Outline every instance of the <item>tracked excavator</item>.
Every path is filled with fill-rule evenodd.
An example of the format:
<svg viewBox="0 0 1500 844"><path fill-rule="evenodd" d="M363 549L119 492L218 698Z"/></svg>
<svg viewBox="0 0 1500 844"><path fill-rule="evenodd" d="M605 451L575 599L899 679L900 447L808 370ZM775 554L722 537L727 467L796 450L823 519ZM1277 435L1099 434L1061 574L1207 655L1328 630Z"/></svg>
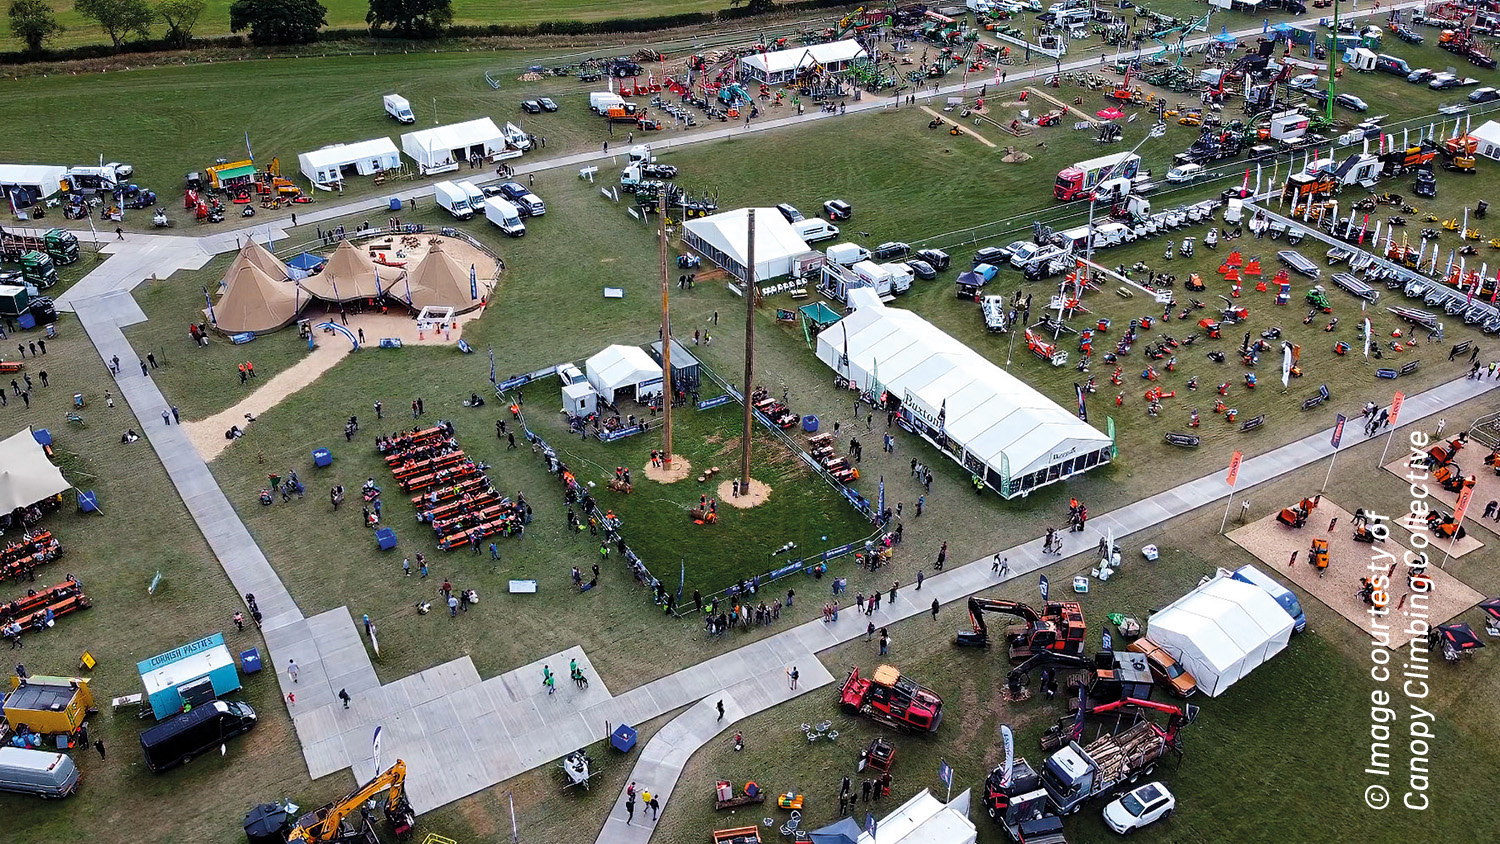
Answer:
<svg viewBox="0 0 1500 844"><path fill-rule="evenodd" d="M394 765L338 802L327 805L300 817L287 838L289 844L378 844L379 840L365 808L366 803L373 803L382 792L386 792L383 810L386 818L397 838L404 838L414 827L414 813L405 794L406 767L403 760L397 760Z"/></svg>
<svg viewBox="0 0 1500 844"><path fill-rule="evenodd" d="M959 631L953 644L963 647L988 647L990 643L989 631L984 619L985 613L997 613L1017 616L1025 622L1024 626L1014 625L1005 630L1005 639L1012 662L1022 662L1040 651L1082 655L1087 631L1080 604L1076 602L1046 602L1040 612L1025 603L972 597L967 601L973 631Z"/></svg>

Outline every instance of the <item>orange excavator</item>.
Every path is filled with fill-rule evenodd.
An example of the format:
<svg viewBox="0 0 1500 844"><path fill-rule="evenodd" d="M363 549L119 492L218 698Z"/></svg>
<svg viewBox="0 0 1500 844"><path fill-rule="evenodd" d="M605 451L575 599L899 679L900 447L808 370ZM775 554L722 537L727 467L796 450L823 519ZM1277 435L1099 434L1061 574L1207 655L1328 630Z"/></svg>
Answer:
<svg viewBox="0 0 1500 844"><path fill-rule="evenodd" d="M383 812L398 839L404 837L414 828L414 813L406 797L404 787L406 768L404 760L397 760L393 766L338 802L324 806L299 818L296 825L287 836L288 844L350 842L379 841L371 824L361 811L365 803L374 799L382 792L388 791Z"/></svg>
<svg viewBox="0 0 1500 844"><path fill-rule="evenodd" d="M965 647L988 647L990 642L988 627L983 618L985 613L999 613L1017 616L1025 622L1024 626L1016 625L1005 630L1005 637L1012 662L1022 662L1038 652L1047 651L1083 655L1087 630L1080 604L1076 602L1047 602L1040 613L1029 605L1017 602L971 597L967 602L973 631L961 631L955 636L954 645Z"/></svg>

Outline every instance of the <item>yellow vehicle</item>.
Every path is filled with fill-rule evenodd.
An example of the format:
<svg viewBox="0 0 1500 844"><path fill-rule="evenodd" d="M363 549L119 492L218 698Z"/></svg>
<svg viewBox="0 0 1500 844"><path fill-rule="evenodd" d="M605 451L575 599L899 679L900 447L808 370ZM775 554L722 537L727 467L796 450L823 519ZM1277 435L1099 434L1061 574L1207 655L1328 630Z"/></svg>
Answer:
<svg viewBox="0 0 1500 844"><path fill-rule="evenodd" d="M88 679L37 675L29 677L23 687L18 676L12 676L10 683L12 690L4 699L4 718L14 731L23 725L32 731L46 735L70 735L77 732L93 703Z"/></svg>
<svg viewBox="0 0 1500 844"><path fill-rule="evenodd" d="M1482 234L1476 229L1466 229L1463 234L1464 239L1477 241L1483 239Z"/></svg>
<svg viewBox="0 0 1500 844"><path fill-rule="evenodd" d="M1200 126L1202 122L1201 112L1195 111L1189 111L1181 116L1178 121L1179 124L1185 126Z"/></svg>
<svg viewBox="0 0 1500 844"><path fill-rule="evenodd" d="M393 766L337 803L330 804L301 817L287 838L288 844L303 842L331 842L363 839L357 838L365 832L359 828L360 823L368 826L369 822L360 811L363 805L388 789L384 813L396 836L403 837L414 827L414 813L405 795L404 786L406 767L403 760L397 760ZM374 830L368 830L372 839Z"/></svg>
<svg viewBox="0 0 1500 844"><path fill-rule="evenodd" d="M1442 229L1449 231L1457 231L1459 227L1459 221L1456 219L1447 219L1442 222Z"/></svg>

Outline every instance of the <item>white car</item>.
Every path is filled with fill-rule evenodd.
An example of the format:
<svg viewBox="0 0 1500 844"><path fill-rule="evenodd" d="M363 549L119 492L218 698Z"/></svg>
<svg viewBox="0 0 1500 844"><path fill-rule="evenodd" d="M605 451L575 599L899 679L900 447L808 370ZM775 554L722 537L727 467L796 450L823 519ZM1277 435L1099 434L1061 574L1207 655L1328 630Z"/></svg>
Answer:
<svg viewBox="0 0 1500 844"><path fill-rule="evenodd" d="M1175 797L1158 781L1140 786L1104 807L1103 816L1106 823L1116 833L1127 835L1156 821L1170 816L1175 808Z"/></svg>
<svg viewBox="0 0 1500 844"><path fill-rule="evenodd" d="M1167 174L1166 180L1171 183L1188 183L1204 175L1204 168L1197 164L1187 164L1172 168Z"/></svg>
<svg viewBox="0 0 1500 844"><path fill-rule="evenodd" d="M117 175L123 178L128 178L133 175L134 170L132 164L113 162L106 166L113 167Z"/></svg>
<svg viewBox="0 0 1500 844"><path fill-rule="evenodd" d="M1319 75L1310 73L1297 76L1287 82L1288 87L1301 90L1311 90L1319 86Z"/></svg>

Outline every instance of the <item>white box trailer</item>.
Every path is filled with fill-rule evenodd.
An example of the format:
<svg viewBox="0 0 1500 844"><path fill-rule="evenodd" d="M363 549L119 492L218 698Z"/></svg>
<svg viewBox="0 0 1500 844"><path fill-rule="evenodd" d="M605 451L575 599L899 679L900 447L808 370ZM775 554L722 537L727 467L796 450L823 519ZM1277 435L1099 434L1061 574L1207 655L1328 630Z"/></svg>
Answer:
<svg viewBox="0 0 1500 844"><path fill-rule="evenodd" d="M868 259L870 255L869 251L860 245L845 242L830 247L825 251L829 262L848 267Z"/></svg>
<svg viewBox="0 0 1500 844"><path fill-rule="evenodd" d="M415 124L415 118L408 101L404 97L394 94L390 94L383 97L383 103L386 113L392 118L403 124Z"/></svg>
<svg viewBox="0 0 1500 844"><path fill-rule="evenodd" d="M468 219L473 216L474 211L469 204L469 197L467 192L450 181L441 181L434 184L434 198L438 205L460 219Z"/></svg>
<svg viewBox="0 0 1500 844"><path fill-rule="evenodd" d="M526 229L518 211L514 205L500 197L490 197L483 200L484 216L505 234L512 237L520 237L525 235Z"/></svg>
<svg viewBox="0 0 1500 844"><path fill-rule="evenodd" d="M880 268L886 272L890 278L891 290L893 294L902 294L911 289L915 276L910 266L903 262L881 263Z"/></svg>
<svg viewBox="0 0 1500 844"><path fill-rule="evenodd" d="M871 261L866 260L855 263L851 268L856 277L875 289L876 293L883 297L893 295L891 274L881 266Z"/></svg>

